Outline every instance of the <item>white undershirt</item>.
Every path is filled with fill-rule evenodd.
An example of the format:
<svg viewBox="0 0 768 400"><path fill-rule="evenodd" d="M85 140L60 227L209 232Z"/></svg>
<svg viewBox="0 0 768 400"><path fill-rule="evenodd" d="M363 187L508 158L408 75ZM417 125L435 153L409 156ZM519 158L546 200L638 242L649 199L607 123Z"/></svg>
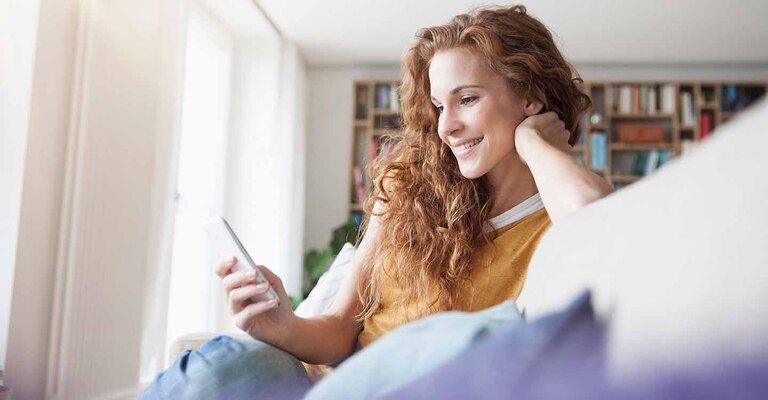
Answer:
<svg viewBox="0 0 768 400"><path fill-rule="evenodd" d="M515 222L545 207L538 192L536 194L523 201L517 205L501 214L490 219L489 222L493 230L497 230Z"/></svg>

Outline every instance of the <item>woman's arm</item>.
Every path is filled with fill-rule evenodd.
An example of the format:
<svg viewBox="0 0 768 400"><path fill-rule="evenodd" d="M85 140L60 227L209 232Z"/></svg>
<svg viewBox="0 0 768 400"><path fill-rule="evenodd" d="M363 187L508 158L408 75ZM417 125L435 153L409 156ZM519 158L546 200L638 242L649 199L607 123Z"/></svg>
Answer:
<svg viewBox="0 0 768 400"><path fill-rule="evenodd" d="M515 132L515 144L522 161L528 165L534 178L543 202L552 221L555 222L570 213L613 192L612 187L600 176L577 163L570 155L571 146L568 144L569 132L565 130L564 124L553 111L529 117L518 126Z"/></svg>
<svg viewBox="0 0 768 400"><path fill-rule="evenodd" d="M349 274L342 285L330 310L323 315L310 318L302 318L294 315L287 335L281 339L277 346L308 363L332 365L343 360L354 352L358 335L362 327L356 318L362 310L362 306L358 293L358 288L364 284L361 271L362 263L371 252L379 234L379 222L377 216L371 215L365 235L358 248L352 260Z"/></svg>
<svg viewBox="0 0 768 400"><path fill-rule="evenodd" d="M363 260L367 258L378 239L379 231L378 217L371 216L366 233L353 258L349 273L338 293L331 310L323 315L311 318L302 318L295 315L290 308L290 301L280 278L265 267L259 266L268 282L258 282L256 274L243 270L232 272L232 268L238 261L233 257L216 266L216 273L221 277L227 294L230 311L234 317L236 326L255 338L272 345L292 354L303 361L316 364L334 364L343 360L354 351L361 325L356 319L362 308L357 289L365 283L360 272ZM274 288L280 299L252 301L253 296L266 293L270 287Z"/></svg>

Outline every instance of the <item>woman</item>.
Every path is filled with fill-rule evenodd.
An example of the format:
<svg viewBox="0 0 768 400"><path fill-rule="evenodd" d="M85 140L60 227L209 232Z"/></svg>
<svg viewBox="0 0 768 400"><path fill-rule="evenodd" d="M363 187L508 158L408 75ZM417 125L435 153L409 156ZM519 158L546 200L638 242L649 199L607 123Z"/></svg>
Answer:
<svg viewBox="0 0 768 400"><path fill-rule="evenodd" d="M223 358L215 368L206 368L188 382L197 387L183 390L202 396L279 393L291 388L298 395L311 385L297 359L310 364L334 365L401 324L443 310L481 310L508 299L515 299L521 290L530 256L547 228L571 212L613 191L603 179L577 164L568 153L578 137L578 121L591 104L587 96L578 90L571 66L563 59L546 27L527 14L523 5L502 9L486 9L458 16L446 25L423 29L417 35L417 43L405 54L402 102L405 130L390 160L377 164L376 194L365 204L369 217L349 275L329 313L308 320L294 315L280 279L263 266L267 282L257 282L254 274L230 271L236 260L228 260L217 266L237 326L259 341L233 346L231 339L218 338L201 351L185 357ZM249 299L272 287L280 299L253 303ZM179 360L171 370L192 368L191 360ZM161 382L160 376L153 386L157 392Z"/></svg>

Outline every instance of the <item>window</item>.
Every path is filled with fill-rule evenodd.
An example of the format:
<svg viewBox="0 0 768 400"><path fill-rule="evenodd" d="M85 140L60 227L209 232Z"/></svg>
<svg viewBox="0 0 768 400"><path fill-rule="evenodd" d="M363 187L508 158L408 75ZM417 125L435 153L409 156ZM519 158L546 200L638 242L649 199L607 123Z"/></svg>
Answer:
<svg viewBox="0 0 768 400"><path fill-rule="evenodd" d="M184 333L199 331L210 331L216 329L212 306L219 303L213 297L219 294L212 289L220 282L214 274L208 257L202 225L209 216L222 214L224 201L225 173L232 57L232 40L228 33L212 18L199 8L191 7L186 31L179 159L177 182L177 209L175 217L172 257L171 284L168 308L167 345Z"/></svg>

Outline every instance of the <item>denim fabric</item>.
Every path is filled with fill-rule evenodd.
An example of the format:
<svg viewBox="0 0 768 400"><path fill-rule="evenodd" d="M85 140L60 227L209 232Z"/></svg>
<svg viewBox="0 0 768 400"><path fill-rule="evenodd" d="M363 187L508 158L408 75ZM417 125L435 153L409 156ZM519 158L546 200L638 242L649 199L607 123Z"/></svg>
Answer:
<svg viewBox="0 0 768 400"><path fill-rule="evenodd" d="M410 383L455 357L475 342L491 334L499 328L522 324L523 320L512 301L508 301L483 311L474 313L456 312L444 312L402 326L394 330L344 362L332 373L315 385L307 395L306 399L364 399L377 397L389 391Z"/></svg>
<svg viewBox="0 0 768 400"><path fill-rule="evenodd" d="M154 381L140 396L141 400L160 399L294 399L301 398L312 385L302 364L290 354L264 343L255 340L239 341L226 336L219 336L205 343L199 351L187 351L181 355L171 367L157 375Z"/></svg>
<svg viewBox="0 0 768 400"><path fill-rule="evenodd" d="M528 323L504 327L489 337L418 380L378 397L392 399L418 399L429 398L452 399L496 399L525 398L557 399L589 398L577 396L580 388L582 393L593 392L594 386L602 382L604 366L604 327L594 317L591 306L589 293L585 292L577 297L565 310Z"/></svg>

